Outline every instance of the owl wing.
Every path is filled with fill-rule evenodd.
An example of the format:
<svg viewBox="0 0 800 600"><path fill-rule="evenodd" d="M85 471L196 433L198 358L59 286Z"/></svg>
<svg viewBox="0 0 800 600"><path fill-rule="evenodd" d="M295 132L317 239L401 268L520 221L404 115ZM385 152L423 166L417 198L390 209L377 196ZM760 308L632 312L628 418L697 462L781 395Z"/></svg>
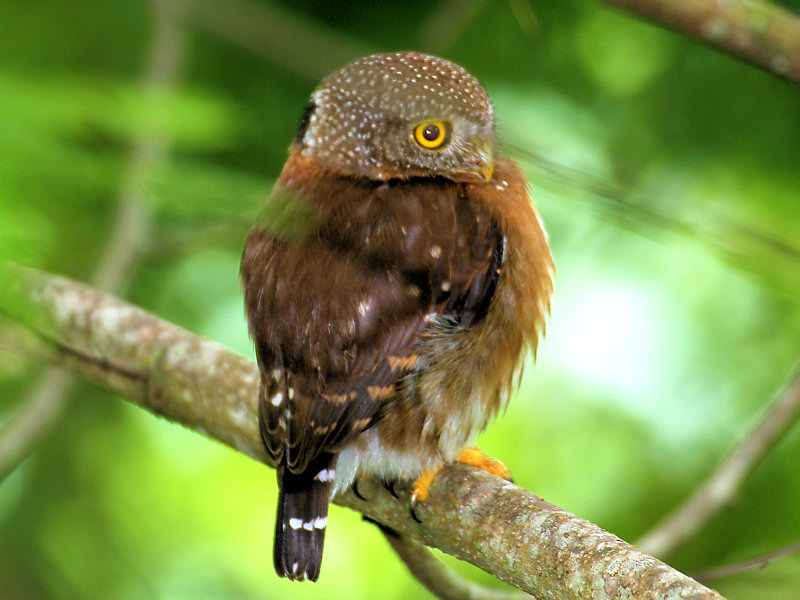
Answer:
<svg viewBox="0 0 800 600"><path fill-rule="evenodd" d="M298 474L322 452L336 452L377 420L380 406L395 393L398 382L420 366L415 350L431 324L444 315L463 327L472 328L486 315L502 264L504 239L498 228L464 197L462 186L427 179L350 191L345 206L329 200L320 212L318 231L302 240L281 238L259 227L250 234L243 259L247 311L262 376L259 406L261 436L272 459ZM335 199L343 196L333 185L325 190Z"/></svg>

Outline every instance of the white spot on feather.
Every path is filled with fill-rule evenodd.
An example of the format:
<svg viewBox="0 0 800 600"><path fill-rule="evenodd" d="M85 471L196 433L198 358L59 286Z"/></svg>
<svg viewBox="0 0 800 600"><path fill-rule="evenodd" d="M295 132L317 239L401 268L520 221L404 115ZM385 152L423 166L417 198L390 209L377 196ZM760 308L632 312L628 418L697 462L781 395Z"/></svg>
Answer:
<svg viewBox="0 0 800 600"><path fill-rule="evenodd" d="M372 303L367 300L363 300L358 303L358 311L361 316L365 316L369 311L371 309Z"/></svg>
<svg viewBox="0 0 800 600"><path fill-rule="evenodd" d="M331 469L323 469L315 475L314 479L323 482L327 482L333 480L335 474L335 470Z"/></svg>

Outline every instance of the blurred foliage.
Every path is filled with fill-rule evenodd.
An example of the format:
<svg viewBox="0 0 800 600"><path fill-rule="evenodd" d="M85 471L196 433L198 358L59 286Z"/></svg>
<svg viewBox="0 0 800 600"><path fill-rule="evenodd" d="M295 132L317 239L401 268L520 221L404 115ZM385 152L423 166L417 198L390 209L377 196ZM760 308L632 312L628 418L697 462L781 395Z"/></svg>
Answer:
<svg viewBox="0 0 800 600"><path fill-rule="evenodd" d="M502 143L529 173L537 205L548 227L558 269L557 289L547 338L510 409L479 440L487 452L503 457L519 483L628 540L641 535L690 492L763 410L791 372L800 354L800 96L797 89L741 62L592 1L413 1L388 5L354 2L201 2L203 15L189 18L188 63L174 91L155 97L145 93L140 79L151 35L150 4L136 0L70 2L6 0L0 5L0 255L85 280L103 250L129 160L131 142L151 127L168 143L172 154L149 179L145 199L156 220L154 238L131 276L129 300L249 356L237 271L242 242L281 166L306 99L329 59L355 48L433 50L463 65L482 80L495 100ZM349 511L333 508L321 581L315 585L292 584L273 576L271 540L276 492L272 474L249 459L143 412L88 385L81 385L63 422L30 459L0 486L0 598L51 598L403 598L423 594L373 527ZM800 538L800 478L796 475L800 436L796 430L780 443L746 486L739 501L670 560L690 573L766 553ZM796 598L800 583L800 557L795 556L715 583L730 600ZM0 419L18 407L42 370L4 351L0 353ZM232 15L255 26L274 10L308 34L293 44L274 32L254 40L235 31L223 39L212 26ZM491 584L491 577L459 564L468 575ZM297 61L272 49L292 47Z"/></svg>

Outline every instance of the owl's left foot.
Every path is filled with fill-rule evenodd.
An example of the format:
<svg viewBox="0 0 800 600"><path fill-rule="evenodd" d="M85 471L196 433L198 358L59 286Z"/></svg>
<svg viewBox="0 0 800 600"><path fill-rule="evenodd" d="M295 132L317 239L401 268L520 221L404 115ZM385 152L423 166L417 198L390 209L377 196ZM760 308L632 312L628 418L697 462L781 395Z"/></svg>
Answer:
<svg viewBox="0 0 800 600"><path fill-rule="evenodd" d="M358 488L358 479L354 479L353 484L352 482L351 488L353 492L356 497L363 501L366 501L366 499L360 492Z"/></svg>
<svg viewBox="0 0 800 600"><path fill-rule="evenodd" d="M467 447L456 457L455 462L472 466L479 468L489 473L512 482L510 472L501 461L485 456L478 447ZM443 465L439 465L423 472L413 485L410 503L412 517L419 522L415 509L418 502L423 502L427 499L430 487L439 471Z"/></svg>
<svg viewBox="0 0 800 600"><path fill-rule="evenodd" d="M501 478L509 481L513 481L509 470L500 460L486 456L478 447L468 447L463 449L456 459L456 462L476 467Z"/></svg>
<svg viewBox="0 0 800 600"><path fill-rule="evenodd" d="M382 480L382 484L385 489L395 498L399 498L399 497L395 488L396 484L395 480Z"/></svg>
<svg viewBox="0 0 800 600"><path fill-rule="evenodd" d="M395 498L399 498L396 489L396 482L392 480L386 480L382 479L381 483L386 490ZM367 500L360 492L358 485L359 481L356 477L351 485L351 489L354 495L359 499L363 501Z"/></svg>

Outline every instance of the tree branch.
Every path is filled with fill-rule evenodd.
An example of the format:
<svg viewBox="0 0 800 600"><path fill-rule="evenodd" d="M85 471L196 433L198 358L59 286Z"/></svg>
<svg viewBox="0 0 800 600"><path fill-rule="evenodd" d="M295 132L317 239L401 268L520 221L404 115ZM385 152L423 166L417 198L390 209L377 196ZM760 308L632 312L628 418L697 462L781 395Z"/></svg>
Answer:
<svg viewBox="0 0 800 600"><path fill-rule="evenodd" d="M742 486L769 452L800 419L800 367L790 382L772 403L761 420L689 499L636 544L649 553L664 557L692 536L713 517L733 502Z"/></svg>
<svg viewBox="0 0 800 600"><path fill-rule="evenodd" d="M539 598L584 600L604 598L721 600L720 595L594 525L509 482L463 465L449 465L435 478L429 498L416 510L421 524L409 516L409 485L396 487L397 499L378 482L361 480L358 487L364 501L351 492L337 496L335 503L354 509L403 536L465 560ZM151 411L214 438L264 462L257 429L256 402L259 375L255 365L215 343L198 337L105 294L69 280L7 265L3 274L9 283L0 287L0 311L36 332L43 342L54 346L56 362Z"/></svg>
<svg viewBox="0 0 800 600"><path fill-rule="evenodd" d="M760 0L693 0L689 3L685 0L604 0L609 3L639 14L649 20L663 25L738 57L775 75L800 84L800 16L771 2Z"/></svg>
<svg viewBox="0 0 800 600"><path fill-rule="evenodd" d="M412 574L434 595L441 600L517 600L530 599L530 595L518 591L509 593L504 591L485 587L469 581L463 578L436 558L426 547L386 527L379 525L380 529L391 546Z"/></svg>
<svg viewBox="0 0 800 600"><path fill-rule="evenodd" d="M150 211L146 209L144 199L147 187L151 185L152 174L167 157L167 142L155 131L152 123L139 134L130 151L125 176L117 202L117 210L108 240L91 277L92 283L103 290L121 292L131 277L134 264L147 244L152 221ZM56 366L44 371L17 410L0 429L0 482L16 469L57 424L62 417L76 381ZM182 27L176 23L172 16L178 9L165 10L165 0L155 0L153 4L154 29L142 81L152 101L150 116L154 116L154 109L163 89L173 87L183 62L186 36Z"/></svg>

